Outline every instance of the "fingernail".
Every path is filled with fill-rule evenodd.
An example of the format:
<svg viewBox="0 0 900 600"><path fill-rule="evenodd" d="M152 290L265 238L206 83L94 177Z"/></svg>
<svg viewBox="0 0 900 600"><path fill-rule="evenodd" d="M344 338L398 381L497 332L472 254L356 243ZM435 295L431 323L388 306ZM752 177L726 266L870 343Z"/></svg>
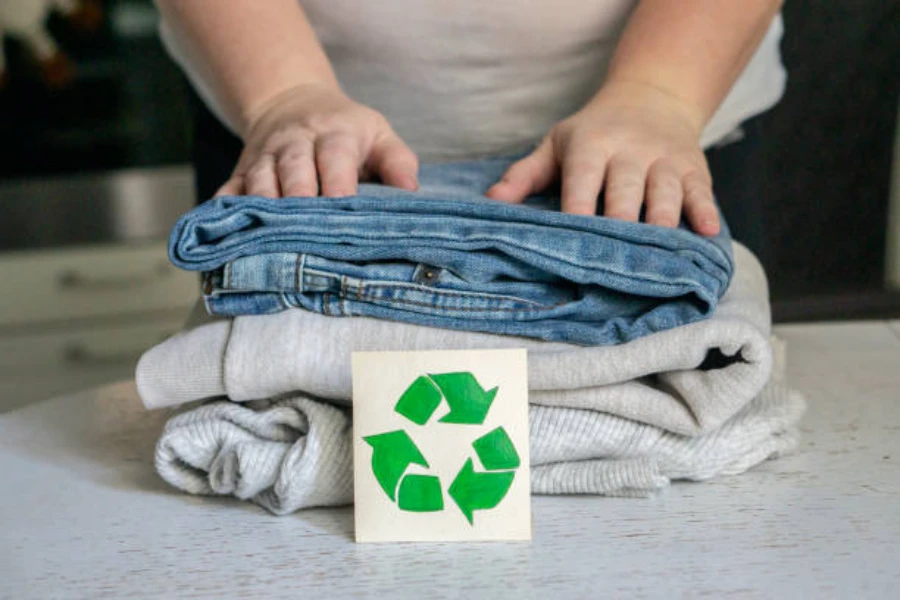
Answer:
<svg viewBox="0 0 900 600"><path fill-rule="evenodd" d="M418 187L418 182L415 176L406 174L403 174L398 176L394 183L395 187L402 189L411 191L415 191Z"/></svg>
<svg viewBox="0 0 900 600"><path fill-rule="evenodd" d="M487 191L485 195L490 198L504 202L508 201L508 198L505 198L499 190L499 183L498 185L493 186Z"/></svg>

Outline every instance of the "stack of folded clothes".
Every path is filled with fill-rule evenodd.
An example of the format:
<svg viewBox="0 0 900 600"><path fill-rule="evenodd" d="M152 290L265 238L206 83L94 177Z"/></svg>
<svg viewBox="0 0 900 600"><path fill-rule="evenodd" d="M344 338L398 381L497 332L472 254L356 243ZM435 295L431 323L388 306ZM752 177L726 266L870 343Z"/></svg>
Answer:
<svg viewBox="0 0 900 600"><path fill-rule="evenodd" d="M502 204L481 195L509 166L511 159L423 166L417 193L364 183L353 197L269 199L231 196L210 201L184 216L172 231L169 256L177 266L204 272L204 304L211 317L194 319L187 329L146 352L137 368L138 391L148 409L192 403L169 420L158 442L155 467L167 482L192 494L229 494L254 501L278 515L306 507L346 504L352 501L351 399L350 356L352 351L500 348L524 347L528 349L532 492L556 494L645 495L681 479L698 480L740 472L795 448L804 400L783 382L783 353L771 334L767 284L762 268L751 253L724 233L707 239L686 230L560 213L555 195L533 197L523 206Z"/></svg>

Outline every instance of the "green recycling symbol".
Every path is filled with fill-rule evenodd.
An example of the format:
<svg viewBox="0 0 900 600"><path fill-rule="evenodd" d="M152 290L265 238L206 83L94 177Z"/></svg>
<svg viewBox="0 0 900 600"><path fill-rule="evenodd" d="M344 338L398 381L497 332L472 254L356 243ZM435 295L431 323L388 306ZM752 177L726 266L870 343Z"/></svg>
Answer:
<svg viewBox="0 0 900 600"><path fill-rule="evenodd" d="M406 474L408 468L412 463L429 469L429 463L406 431L400 429L362 438L373 448L372 467L374 476L388 497L401 510L413 512L433 512L445 510L440 478L433 475ZM498 391L497 387L485 391L471 372L452 372L419 376L405 391L395 405L394 411L417 425L426 425L443 400L451 410L438 422L463 425L482 425ZM511 487L520 459L512 441L503 427L498 427L473 441L472 446L485 471L476 471L472 457L464 463L446 491L469 522L474 525L473 511L493 509L502 501Z"/></svg>

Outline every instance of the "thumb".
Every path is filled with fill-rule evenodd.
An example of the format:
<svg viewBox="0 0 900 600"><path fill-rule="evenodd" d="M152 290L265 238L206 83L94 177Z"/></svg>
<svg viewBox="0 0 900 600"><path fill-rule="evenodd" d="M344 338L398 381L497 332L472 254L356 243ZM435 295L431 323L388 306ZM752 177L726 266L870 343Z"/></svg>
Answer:
<svg viewBox="0 0 900 600"><path fill-rule="evenodd" d="M418 159L412 151L396 134L391 133L385 135L375 142L364 167L369 173L377 173L384 184L412 191L418 189Z"/></svg>
<svg viewBox="0 0 900 600"><path fill-rule="evenodd" d="M552 144L549 137L543 140L533 153L511 165L499 182L493 185L486 194L490 198L507 202L517 203L521 202L529 195L543 190L549 186L556 176L557 167Z"/></svg>

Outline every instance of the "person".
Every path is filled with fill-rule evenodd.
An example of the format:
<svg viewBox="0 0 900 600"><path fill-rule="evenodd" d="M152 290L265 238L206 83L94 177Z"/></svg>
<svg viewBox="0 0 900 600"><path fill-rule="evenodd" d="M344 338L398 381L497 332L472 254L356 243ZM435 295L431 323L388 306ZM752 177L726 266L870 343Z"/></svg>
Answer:
<svg viewBox="0 0 900 600"><path fill-rule="evenodd" d="M163 42L200 97L195 145L198 191L204 199L213 195L243 194L273 197L354 195L360 180L377 179L388 185L415 190L419 161L440 162L510 154L534 148L485 193L491 199L515 203L558 182L563 212L596 215L601 191L603 216L672 227L684 218L699 235L717 235L721 226L713 192L735 236L759 254L763 252L758 116L782 97L786 78L778 47L782 31L779 0L716 2L705 0L492 0L265 0L158 0Z"/></svg>

